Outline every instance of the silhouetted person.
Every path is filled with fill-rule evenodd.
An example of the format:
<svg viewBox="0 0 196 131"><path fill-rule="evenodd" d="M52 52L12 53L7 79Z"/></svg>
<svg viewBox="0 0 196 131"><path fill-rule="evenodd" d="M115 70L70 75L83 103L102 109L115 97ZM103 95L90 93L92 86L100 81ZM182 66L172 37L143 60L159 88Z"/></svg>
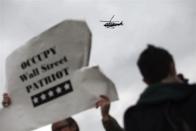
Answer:
<svg viewBox="0 0 196 131"><path fill-rule="evenodd" d="M125 130L128 131L196 131L196 85L192 85L188 84L188 80L183 77L183 75L177 75L174 60L171 54L165 49L150 45L140 54L137 64L141 73L143 77L143 81L149 86L146 89L141 95L136 105L129 108L126 112L124 118Z"/></svg>

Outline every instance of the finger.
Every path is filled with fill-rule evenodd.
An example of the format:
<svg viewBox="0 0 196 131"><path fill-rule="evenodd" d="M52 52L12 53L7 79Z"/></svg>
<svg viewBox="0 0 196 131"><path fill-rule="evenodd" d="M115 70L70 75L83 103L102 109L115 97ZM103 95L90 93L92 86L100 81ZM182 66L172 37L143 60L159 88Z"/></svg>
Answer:
<svg viewBox="0 0 196 131"><path fill-rule="evenodd" d="M96 108L98 108L98 103L95 104Z"/></svg>
<svg viewBox="0 0 196 131"><path fill-rule="evenodd" d="M100 107L100 102L101 104L100 100L96 102L96 108Z"/></svg>
<svg viewBox="0 0 196 131"><path fill-rule="evenodd" d="M105 100L101 100L96 103L97 108L100 107L105 107L103 106L107 105L108 102L105 102Z"/></svg>

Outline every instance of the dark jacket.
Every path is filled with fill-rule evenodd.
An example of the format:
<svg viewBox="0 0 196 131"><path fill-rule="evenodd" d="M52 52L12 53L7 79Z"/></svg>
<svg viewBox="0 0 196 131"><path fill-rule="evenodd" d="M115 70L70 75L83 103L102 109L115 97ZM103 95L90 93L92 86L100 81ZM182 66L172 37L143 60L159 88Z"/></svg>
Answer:
<svg viewBox="0 0 196 131"><path fill-rule="evenodd" d="M196 85L181 84L173 83L171 84L158 84L148 87L141 96L138 102L135 106L129 108L126 112L124 118L125 130L128 131L196 131Z"/></svg>

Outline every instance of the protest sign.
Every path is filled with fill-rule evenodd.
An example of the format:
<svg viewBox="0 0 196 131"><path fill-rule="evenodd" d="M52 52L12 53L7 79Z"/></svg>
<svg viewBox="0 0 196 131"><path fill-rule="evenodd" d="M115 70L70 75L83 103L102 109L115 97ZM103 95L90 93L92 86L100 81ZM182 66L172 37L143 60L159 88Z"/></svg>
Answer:
<svg viewBox="0 0 196 131"><path fill-rule="evenodd" d="M24 99L15 98L15 95L22 95L29 98L28 100L31 101L33 107L35 108L39 106L55 99L70 92L72 89L67 90L60 94L55 94L50 96L41 96L46 99L41 101L39 98L42 93L46 92L50 94L56 90L57 86L63 86L66 84L72 87L69 79L70 74L74 71L88 65L90 53L91 41L91 35L90 31L85 22L79 21L75 21L67 20L69 21L64 21L35 37L29 41L23 46L16 50L7 58L6 65L6 76L7 80L6 84L8 91L13 99L17 103L24 103ZM22 89L21 94L17 94L18 88Z"/></svg>
<svg viewBox="0 0 196 131"><path fill-rule="evenodd" d="M72 90L68 94L58 98L52 102L42 105L37 108L33 108L27 101L21 106L19 102L12 105L7 109L0 110L0 126L2 130L17 131L28 131L42 126L62 119L90 108L95 107L95 104L100 97L100 95L105 95L109 97L111 101L118 99L117 93L114 85L111 80L110 80L100 71L98 67L92 67L94 68L89 68L77 71L71 75L70 80L72 84ZM66 83L63 88L70 89L69 81L64 83ZM15 96L21 99L29 99L25 96ZM57 92L61 93L64 89L60 89Z"/></svg>
<svg viewBox="0 0 196 131"><path fill-rule="evenodd" d="M36 110L42 110L41 106L48 103L53 101L58 98L68 94L73 91L72 84L70 80L70 75L76 70L88 65L90 53L91 41L91 33L86 23L82 21L78 21L68 20L60 23L28 41L25 45L16 50L7 58L6 65L6 86L8 91L10 95L13 100L12 106L14 107L16 105L23 109L24 106L28 107L30 112ZM24 116L29 119L30 116ZM62 88L66 86L68 88Z"/></svg>

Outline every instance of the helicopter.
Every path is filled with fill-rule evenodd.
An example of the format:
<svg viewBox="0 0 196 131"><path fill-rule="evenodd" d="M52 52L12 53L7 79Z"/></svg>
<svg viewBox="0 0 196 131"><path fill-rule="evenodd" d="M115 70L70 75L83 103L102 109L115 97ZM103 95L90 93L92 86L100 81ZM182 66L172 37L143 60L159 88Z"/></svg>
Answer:
<svg viewBox="0 0 196 131"><path fill-rule="evenodd" d="M123 25L123 21L112 21L112 19L113 19L115 15L113 15L111 19L108 21L102 21L102 20L99 22L107 22L103 25L107 28L111 28L114 29L114 27Z"/></svg>

